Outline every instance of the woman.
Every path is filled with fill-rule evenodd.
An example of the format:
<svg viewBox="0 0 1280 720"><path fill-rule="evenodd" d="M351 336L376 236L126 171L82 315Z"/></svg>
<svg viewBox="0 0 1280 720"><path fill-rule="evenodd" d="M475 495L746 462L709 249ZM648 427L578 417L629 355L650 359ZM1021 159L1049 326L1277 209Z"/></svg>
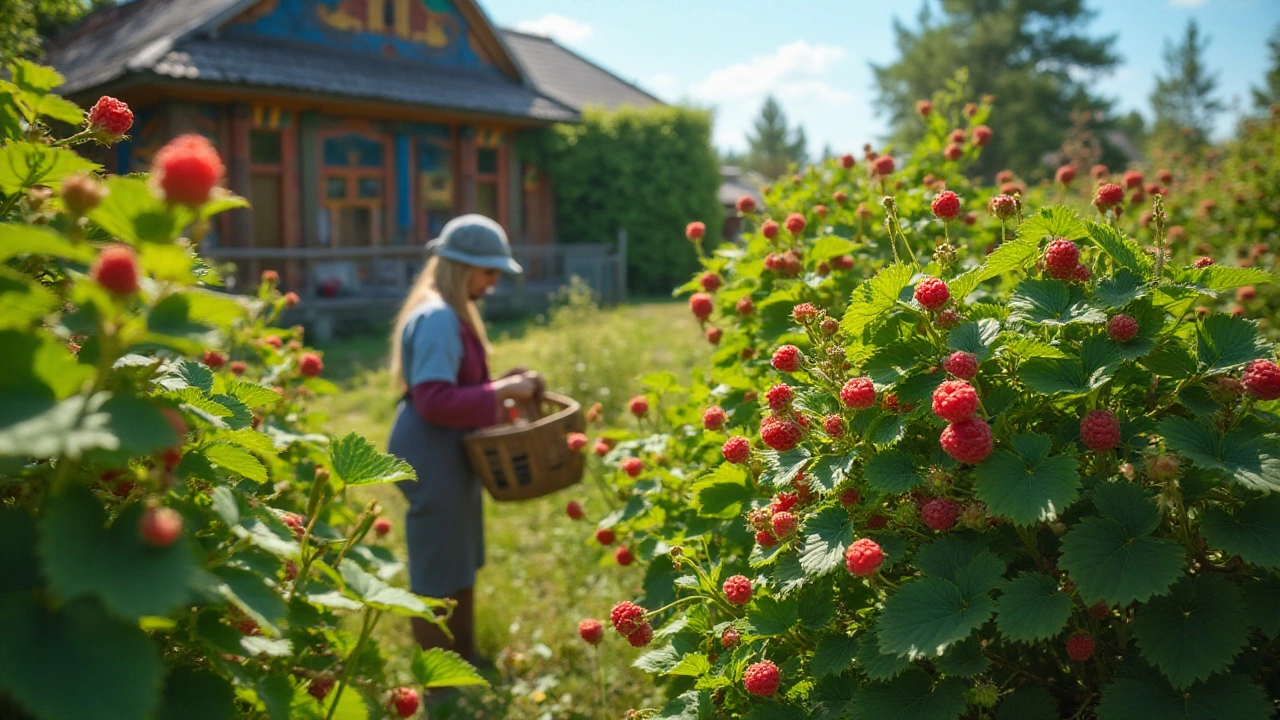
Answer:
<svg viewBox="0 0 1280 720"><path fill-rule="evenodd" d="M389 452L406 460L417 472L417 480L398 484L409 503L405 525L411 589L419 595L451 598L458 603L447 623L454 640L451 647L466 659L475 662L473 590L476 570L484 564L482 488L467 462L461 439L469 431L501 422L505 399L524 400L540 395L544 386L539 374L518 368L491 382L486 361L487 335L475 301L491 291L503 271L517 275L523 269L512 259L506 235L499 225L481 215L466 215L450 221L426 248L434 252L398 313L391 339L391 377L403 394L391 432ZM424 649L451 646L443 630L420 618L413 618L414 637Z"/></svg>

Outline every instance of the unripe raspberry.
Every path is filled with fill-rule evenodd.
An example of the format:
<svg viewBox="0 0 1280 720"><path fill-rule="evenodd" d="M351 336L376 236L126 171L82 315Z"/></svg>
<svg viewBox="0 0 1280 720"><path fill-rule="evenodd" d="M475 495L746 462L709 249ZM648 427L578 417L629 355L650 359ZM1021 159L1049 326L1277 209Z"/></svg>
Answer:
<svg viewBox="0 0 1280 720"><path fill-rule="evenodd" d="M744 296L736 302L735 308L741 315L748 316L753 313L754 307L752 299L748 296Z"/></svg>
<svg viewBox="0 0 1280 720"><path fill-rule="evenodd" d="M780 371L785 372L792 373L800 370L802 361L802 355L798 347L789 344L779 347L774 353L771 361L774 368Z"/></svg>
<svg viewBox="0 0 1280 720"><path fill-rule="evenodd" d="M756 533L755 540L761 547L768 548L777 545L778 541L771 531L767 530L761 530Z"/></svg>
<svg viewBox="0 0 1280 720"><path fill-rule="evenodd" d="M614 558L617 564L621 566L629 566L634 560L634 556L626 545L621 545L614 550Z"/></svg>
<svg viewBox="0 0 1280 720"><path fill-rule="evenodd" d="M754 198L749 195L743 195L736 201L736 209L741 213L745 214L754 212L756 209L756 204Z"/></svg>
<svg viewBox="0 0 1280 720"><path fill-rule="evenodd" d="M936 531L945 531L954 527L960 514L960 506L952 500L945 498L936 498L924 504L920 511L922 519L927 526Z"/></svg>
<svg viewBox="0 0 1280 720"><path fill-rule="evenodd" d="M1207 256L1200 256L1194 261L1193 266L1198 269L1206 268L1215 264L1214 258Z"/></svg>
<svg viewBox="0 0 1280 720"><path fill-rule="evenodd" d="M323 701L332 689L335 683L334 678L320 677L312 680L307 689L308 694L317 699Z"/></svg>
<svg viewBox="0 0 1280 720"><path fill-rule="evenodd" d="M1280 368L1274 362L1266 360L1255 360L1248 365L1242 377L1242 383L1245 389L1256 398L1266 401L1273 400L1280 398Z"/></svg>
<svg viewBox="0 0 1280 720"><path fill-rule="evenodd" d="M296 292L290 291L285 294L283 298L284 299L284 303L287 308L291 308L295 307L300 303L300 299Z"/></svg>
<svg viewBox="0 0 1280 720"><path fill-rule="evenodd" d="M750 443L745 437L735 436L728 439L722 446L722 452L726 460L733 464L740 464L746 462L750 456Z"/></svg>
<svg viewBox="0 0 1280 720"><path fill-rule="evenodd" d="M404 718L410 717L417 713L420 703L420 697L418 691L407 687L398 687L393 690L391 696L391 701L399 717Z"/></svg>
<svg viewBox="0 0 1280 720"><path fill-rule="evenodd" d="M296 536L300 538L305 534L307 522L303 516L296 513L286 512L280 517L286 526L290 527Z"/></svg>
<svg viewBox="0 0 1280 720"><path fill-rule="evenodd" d="M980 462L990 455L993 447L993 436L989 425L981 418L974 417L949 424L940 434L940 445L947 454L959 462L973 464Z"/></svg>
<svg viewBox="0 0 1280 720"><path fill-rule="evenodd" d="M611 449L610 443L604 439L598 439L593 448L594 453L599 457L603 457L609 453Z"/></svg>
<svg viewBox="0 0 1280 720"><path fill-rule="evenodd" d="M722 647L727 649L737 645L740 640L740 634L736 629L729 627L724 630L721 640Z"/></svg>
<svg viewBox="0 0 1280 720"><path fill-rule="evenodd" d="M702 417L703 424L705 429L711 431L719 430L725 423L727 419L725 411L720 406L712 406L704 410Z"/></svg>
<svg viewBox="0 0 1280 720"><path fill-rule="evenodd" d="M578 627L578 632L581 638L589 644L596 645L602 641L604 632L602 624L597 620L589 618L579 622Z"/></svg>
<svg viewBox="0 0 1280 720"><path fill-rule="evenodd" d="M633 478L638 477L643 469L643 464L641 460L637 458L628 458L622 461L621 466L622 470L628 475Z"/></svg>
<svg viewBox="0 0 1280 720"><path fill-rule="evenodd" d="M686 237L691 241L696 241L701 239L705 234L705 223L698 221L694 221L687 224L686 229Z"/></svg>
<svg viewBox="0 0 1280 720"><path fill-rule="evenodd" d="M1151 479L1159 482L1163 482L1175 479L1178 475L1180 467L1180 463L1178 457L1174 455L1165 454L1161 454L1152 457L1148 460L1147 467L1148 474Z"/></svg>
<svg viewBox="0 0 1280 720"><path fill-rule="evenodd" d="M189 134L175 138L157 152L153 160L152 176L162 191L165 198L170 203L199 206L207 202L213 189L224 175L225 169L217 151L207 139L197 134Z"/></svg>
<svg viewBox="0 0 1280 720"><path fill-rule="evenodd" d="M962 380L948 380L940 384L935 390L932 396L932 410L939 417L950 422L958 422L973 417L979 407L979 400L976 390L969 383Z"/></svg>
<svg viewBox="0 0 1280 720"><path fill-rule="evenodd" d="M631 601L622 601L615 604L611 609L610 618L613 628L620 634L624 636L630 635L645 622L645 610Z"/></svg>
<svg viewBox="0 0 1280 720"><path fill-rule="evenodd" d="M744 605L750 602L752 595L752 583L747 577L740 575L734 575L727 579L723 584L722 588L726 599L730 604L737 605Z"/></svg>
<svg viewBox="0 0 1280 720"><path fill-rule="evenodd" d="M777 691L780 684L780 677L778 668L772 661L764 660L749 665L743 675L745 689L752 695L761 696L773 696Z"/></svg>
<svg viewBox="0 0 1280 720"><path fill-rule="evenodd" d="M573 520L582 520L585 516L585 512L583 507L577 500L572 500L567 503L565 511L567 516Z"/></svg>
<svg viewBox="0 0 1280 720"><path fill-rule="evenodd" d="M881 547L874 541L868 538L862 538L853 542L845 551L845 560L846 568L851 574L861 577L868 577L874 574L884 563L885 557Z"/></svg>
<svg viewBox="0 0 1280 720"><path fill-rule="evenodd" d="M1069 186L1074 180L1076 176L1076 170L1074 166L1070 165L1065 165L1058 168L1055 174L1055 181L1065 186Z"/></svg>
<svg viewBox="0 0 1280 720"><path fill-rule="evenodd" d="M118 137L126 134L133 124L134 116L128 105L124 102L109 96L102 96L92 107L87 114L86 121L89 129L109 137Z"/></svg>
<svg viewBox="0 0 1280 720"><path fill-rule="evenodd" d="M279 284L280 278L279 273L275 270L269 269L263 271L261 275L261 284L272 286Z"/></svg>
<svg viewBox="0 0 1280 720"><path fill-rule="evenodd" d="M629 402L629 411L638 418L643 417L649 411L649 406L647 398L642 395L636 395Z"/></svg>
<svg viewBox="0 0 1280 720"><path fill-rule="evenodd" d="M840 392L840 398L847 407L860 410L868 408L875 404L876 398L874 386L871 380L865 377L857 377L849 380L845 383Z"/></svg>
<svg viewBox="0 0 1280 720"><path fill-rule="evenodd" d="M78 173L64 179L60 193L64 205L73 217L81 217L97 207L108 194L107 188L91 176L84 174Z"/></svg>
<svg viewBox="0 0 1280 720"><path fill-rule="evenodd" d="M761 233L766 239L773 240L777 238L779 231L779 226L777 222L771 219L770 219L763 222L761 226Z"/></svg>
<svg viewBox="0 0 1280 720"><path fill-rule="evenodd" d="M183 530L183 518L179 513L171 508L160 506L155 506L146 508L141 517L139 523L139 531L144 541L156 547L166 547L173 544L181 535Z"/></svg>
<svg viewBox="0 0 1280 720"><path fill-rule="evenodd" d="M1133 318L1124 314L1117 314L1108 321L1107 328L1107 334L1110 339L1118 343L1125 343L1137 336L1139 329L1137 321Z"/></svg>
<svg viewBox="0 0 1280 720"><path fill-rule="evenodd" d="M392 529L392 521L388 518L384 517L380 517L375 520L372 527L375 533L379 537L385 537Z"/></svg>
<svg viewBox="0 0 1280 720"><path fill-rule="evenodd" d="M691 296L689 302L689 307L694 316L700 320L704 320L711 315L714 307L710 294L699 292Z"/></svg>
<svg viewBox="0 0 1280 720"><path fill-rule="evenodd" d="M588 438L586 434L579 432L570 432L566 438L566 442L569 449L574 452L578 452L585 448L588 442Z"/></svg>
<svg viewBox="0 0 1280 720"><path fill-rule="evenodd" d="M775 416L768 416L762 420L760 431L761 437L766 445L779 452L784 452L792 449L799 444L803 434L802 430L798 424L791 420Z"/></svg>
<svg viewBox="0 0 1280 720"><path fill-rule="evenodd" d="M820 218L825 217L828 212L828 209L825 205L819 204L812 208L813 212Z"/></svg>
<svg viewBox="0 0 1280 720"><path fill-rule="evenodd" d="M1046 271L1050 276L1059 279L1070 279L1079 263L1080 252L1074 242L1064 238L1055 238L1046 247L1043 259L1043 263Z"/></svg>
<svg viewBox="0 0 1280 720"><path fill-rule="evenodd" d="M953 142L944 147L943 154L945 159L952 162L959 160L963 154L963 149L962 145Z"/></svg>
<svg viewBox="0 0 1280 720"><path fill-rule="evenodd" d="M930 205L933 213L936 217L945 221L949 221L955 218L959 214L961 203L959 196L951 190L944 190L935 197Z"/></svg>
<svg viewBox="0 0 1280 720"><path fill-rule="evenodd" d="M137 256L133 249L127 245L115 244L104 248L97 257L90 271L90 276L110 292L120 296L132 295L138 291L140 271Z"/></svg>
<svg viewBox="0 0 1280 720"><path fill-rule="evenodd" d="M988 144L992 136L992 130L988 126L982 125L972 128L973 139L976 145L980 146L984 146Z"/></svg>
<svg viewBox="0 0 1280 720"><path fill-rule="evenodd" d="M1066 645L1067 654L1070 659L1077 662L1082 662L1086 661L1092 657L1095 647L1095 641L1092 634L1082 632L1071 635L1068 639Z"/></svg>
<svg viewBox="0 0 1280 720"><path fill-rule="evenodd" d="M837 204L842 205L846 203L848 198L847 194L843 191L836 191L833 195L833 199Z"/></svg>
<svg viewBox="0 0 1280 720"><path fill-rule="evenodd" d="M974 354L962 351L956 351L947 358L944 362L944 368L952 375L963 380L968 380L974 378L977 373L979 363L977 358Z"/></svg>
<svg viewBox="0 0 1280 720"><path fill-rule="evenodd" d="M989 202L988 207L990 213L995 217L1001 220L1005 220L1014 216L1017 211L1017 204L1015 199L1008 195L994 195Z"/></svg>
<svg viewBox="0 0 1280 720"><path fill-rule="evenodd" d="M917 284L914 291L914 299L927 309L936 311L946 305L950 298L950 293L946 283L938 278L926 277Z"/></svg>
<svg viewBox="0 0 1280 720"><path fill-rule="evenodd" d="M844 436L845 432L843 417L837 414L832 414L823 418L823 428L825 433L830 437L834 439L838 439Z"/></svg>
<svg viewBox="0 0 1280 720"><path fill-rule="evenodd" d="M302 375L306 377L316 377L323 371L323 361L316 353L304 353L299 360L299 370Z"/></svg>
<svg viewBox="0 0 1280 720"><path fill-rule="evenodd" d="M775 513L772 518L771 523L772 530L775 537L782 539L789 537L796 532L798 525L798 520L795 515L786 511Z"/></svg>
<svg viewBox="0 0 1280 720"><path fill-rule="evenodd" d="M821 311L811 303L801 303L793 307L792 316L795 321L803 325L807 324L815 320L821 315Z"/></svg>
<svg viewBox="0 0 1280 720"><path fill-rule="evenodd" d="M599 528L595 534L595 538L598 543L603 546L608 546L613 544L616 540L616 534L612 529L606 528Z"/></svg>
<svg viewBox="0 0 1280 720"><path fill-rule="evenodd" d="M832 318L826 318L820 325L820 330L825 337L830 337L835 335L839 331L840 327L839 321Z"/></svg>
<svg viewBox="0 0 1280 720"><path fill-rule="evenodd" d="M206 349L203 354L201 360L203 364L212 369L216 369L222 366L226 360L226 356L212 349Z"/></svg>
<svg viewBox="0 0 1280 720"><path fill-rule="evenodd" d="M1121 439L1121 428L1117 417L1110 410L1100 409L1089 412L1082 418L1080 428L1081 440L1089 448L1096 451L1105 451L1119 446Z"/></svg>
<svg viewBox="0 0 1280 720"><path fill-rule="evenodd" d="M1099 211L1104 213L1108 210L1117 206L1124 202L1124 190L1117 185L1108 183L1098 188L1093 202L1095 206Z"/></svg>

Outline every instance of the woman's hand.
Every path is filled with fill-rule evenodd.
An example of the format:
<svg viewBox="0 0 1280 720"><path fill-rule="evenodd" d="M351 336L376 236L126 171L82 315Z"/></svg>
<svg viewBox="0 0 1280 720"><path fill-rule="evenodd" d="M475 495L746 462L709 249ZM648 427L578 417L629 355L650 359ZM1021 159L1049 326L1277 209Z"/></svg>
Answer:
<svg viewBox="0 0 1280 720"><path fill-rule="evenodd" d="M536 388L535 392L535 396L540 399L546 390L545 378L541 374L536 371L523 371L522 375L530 380L534 383Z"/></svg>
<svg viewBox="0 0 1280 720"><path fill-rule="evenodd" d="M508 371L499 377L505 378L517 375L521 375L529 371L522 366L518 366Z"/></svg>
<svg viewBox="0 0 1280 720"><path fill-rule="evenodd" d="M519 400L529 400L534 398L536 394L540 393L540 377L536 379L529 377L529 372L501 378L493 383L493 388L500 403L506 399Z"/></svg>

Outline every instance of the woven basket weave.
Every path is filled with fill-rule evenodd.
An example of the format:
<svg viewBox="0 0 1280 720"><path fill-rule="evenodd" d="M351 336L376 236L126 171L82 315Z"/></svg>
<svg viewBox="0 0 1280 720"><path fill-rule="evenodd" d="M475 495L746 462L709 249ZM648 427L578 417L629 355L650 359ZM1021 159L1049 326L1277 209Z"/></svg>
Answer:
<svg viewBox="0 0 1280 720"><path fill-rule="evenodd" d="M567 434L584 431L585 421L580 405L571 398L552 393L545 393L541 404L530 402L518 404L521 421L478 430L465 436L464 445L472 466L495 501L513 501L540 497L580 482L584 471L585 459L582 452L571 451L567 444Z"/></svg>

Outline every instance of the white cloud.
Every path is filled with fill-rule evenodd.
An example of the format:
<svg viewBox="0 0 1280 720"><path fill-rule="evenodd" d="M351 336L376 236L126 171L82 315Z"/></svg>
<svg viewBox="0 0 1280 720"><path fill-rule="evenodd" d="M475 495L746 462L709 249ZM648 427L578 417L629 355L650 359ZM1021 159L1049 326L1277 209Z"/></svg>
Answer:
<svg viewBox="0 0 1280 720"><path fill-rule="evenodd" d="M832 88L819 78L834 64L845 56L843 48L829 45L812 45L802 40L779 47L772 55L757 56L746 62L737 63L712 71L706 78L690 89L695 99L706 102L717 102L760 97L772 93L782 96L805 97L826 97L828 101L851 102L852 96Z"/></svg>
<svg viewBox="0 0 1280 720"><path fill-rule="evenodd" d="M678 82L674 76L668 73L658 73L651 76L646 80L639 83L641 87L662 98L671 99L679 96L679 86Z"/></svg>
<svg viewBox="0 0 1280 720"><path fill-rule="evenodd" d="M558 14L552 13L537 19L520 21L516 25L516 29L520 31L550 37L564 44L571 44L584 40L593 34L593 28L589 25Z"/></svg>
<svg viewBox="0 0 1280 720"><path fill-rule="evenodd" d="M1197 7L1202 5L1208 0L1169 0L1169 4L1173 6L1186 7Z"/></svg>

